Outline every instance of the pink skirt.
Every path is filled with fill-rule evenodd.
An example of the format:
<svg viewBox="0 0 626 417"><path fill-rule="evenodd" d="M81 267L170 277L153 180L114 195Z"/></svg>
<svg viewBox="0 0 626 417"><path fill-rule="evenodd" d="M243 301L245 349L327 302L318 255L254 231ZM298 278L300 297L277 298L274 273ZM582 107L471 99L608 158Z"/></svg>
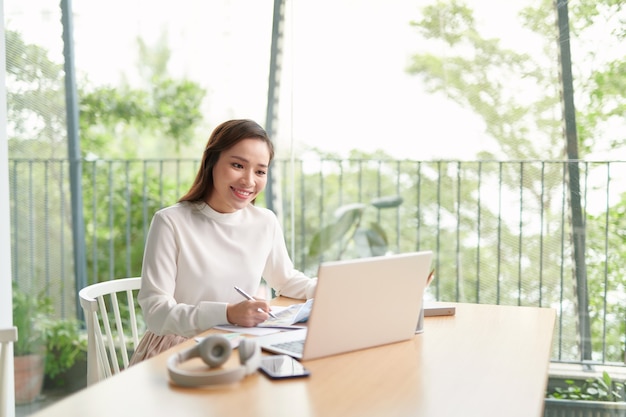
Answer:
<svg viewBox="0 0 626 417"><path fill-rule="evenodd" d="M166 350L187 340L187 337L171 334L160 336L155 334L150 331L147 331L139 343L137 348L131 358L129 365L130 366L157 355Z"/></svg>

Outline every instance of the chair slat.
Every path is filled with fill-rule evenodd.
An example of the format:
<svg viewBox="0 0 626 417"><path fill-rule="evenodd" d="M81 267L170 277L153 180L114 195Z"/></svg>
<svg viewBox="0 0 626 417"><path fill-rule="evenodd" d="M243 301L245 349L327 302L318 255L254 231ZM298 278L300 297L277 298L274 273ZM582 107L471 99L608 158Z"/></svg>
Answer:
<svg viewBox="0 0 626 417"><path fill-rule="evenodd" d="M106 360L111 368L113 373L119 373L120 371L119 364L117 360L116 349L110 323L108 310L107 309L105 300L104 295L99 297L98 296L98 300L100 308L100 319L105 331L104 335L106 338L106 345L105 345L108 349L108 357Z"/></svg>
<svg viewBox="0 0 626 417"><path fill-rule="evenodd" d="M133 294L131 290L128 290L127 293L129 307L130 317L131 330L133 345L133 350L136 350L139 343L139 338L137 325L136 312L135 313L136 307Z"/></svg>
<svg viewBox="0 0 626 417"><path fill-rule="evenodd" d="M124 330L122 322L119 304L117 294L111 294L112 310L114 315L116 331L115 336L113 342L117 341L117 346L120 353L121 353L123 365L124 368L128 367L129 362L126 345L126 339L124 335Z"/></svg>
<svg viewBox="0 0 626 417"><path fill-rule="evenodd" d="M80 290L79 295L80 301L86 317L89 343L88 350L88 381L89 385L121 372L129 366L130 359L126 344L132 342L133 351L137 348L140 336L140 330L137 323L136 304L133 292L140 289L140 278L123 278L91 285ZM128 311L122 309L127 307Z"/></svg>

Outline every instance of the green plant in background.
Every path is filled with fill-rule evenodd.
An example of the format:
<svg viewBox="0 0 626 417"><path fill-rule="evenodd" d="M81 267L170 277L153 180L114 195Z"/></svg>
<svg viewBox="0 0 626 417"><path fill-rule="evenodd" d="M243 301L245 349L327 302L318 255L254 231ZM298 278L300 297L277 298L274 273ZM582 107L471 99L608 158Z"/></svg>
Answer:
<svg viewBox="0 0 626 417"><path fill-rule="evenodd" d="M352 250L357 257L383 256L388 250L388 240L384 229L378 221L369 222L367 226L363 226L362 223L366 209L371 206L379 210L390 208L396 208L402 204L403 200L401 196L391 196L373 199L370 204L356 203L341 206L334 213L335 221L325 226L313 236L309 249L309 256L315 258L320 256L334 247L339 251L335 259L341 259L348 250Z"/></svg>
<svg viewBox="0 0 626 417"><path fill-rule="evenodd" d="M621 400L621 393L624 389L624 384L613 380L605 370L602 375L595 378L586 379L582 383L571 379L565 380L566 387L555 387L553 392L548 393L547 398L589 401L598 401L617 402Z"/></svg>
<svg viewBox="0 0 626 417"><path fill-rule="evenodd" d="M24 356L34 354L44 354L46 347L46 330L47 318L52 312L52 303L49 297L42 294L36 295L28 294L20 289L14 283L12 296L13 304L13 318L14 324L18 329L18 339L14 345L14 356Z"/></svg>
<svg viewBox="0 0 626 417"><path fill-rule="evenodd" d="M73 367L76 362L81 359L86 359L87 347L87 339L86 334L82 329L80 323L75 319L65 319L61 320L52 320L46 327L46 335L47 347L45 367L45 372L46 376L52 379L66 372ZM66 381L57 381L60 386Z"/></svg>

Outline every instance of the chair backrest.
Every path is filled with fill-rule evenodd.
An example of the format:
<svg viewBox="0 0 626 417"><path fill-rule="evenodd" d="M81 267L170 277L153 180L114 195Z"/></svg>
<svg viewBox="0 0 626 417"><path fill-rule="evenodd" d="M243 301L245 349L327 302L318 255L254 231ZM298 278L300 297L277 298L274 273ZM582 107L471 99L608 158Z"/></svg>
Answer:
<svg viewBox="0 0 626 417"><path fill-rule="evenodd" d="M15 342L17 339L17 327L10 327L12 328L0 329L0 417L4 417L7 411L9 395L12 394L8 389L12 389L12 385L10 386L8 382L8 376L9 360L13 359L9 357L8 350L9 344ZM10 402L14 404L14 401Z"/></svg>
<svg viewBox="0 0 626 417"><path fill-rule="evenodd" d="M140 311L135 299L136 294L140 288L142 278L135 277L131 278L122 278L90 285L80 290L79 295L81 306L84 312L88 336L87 379L88 386L120 372L129 366L129 348L136 349L139 342L139 329L137 317Z"/></svg>

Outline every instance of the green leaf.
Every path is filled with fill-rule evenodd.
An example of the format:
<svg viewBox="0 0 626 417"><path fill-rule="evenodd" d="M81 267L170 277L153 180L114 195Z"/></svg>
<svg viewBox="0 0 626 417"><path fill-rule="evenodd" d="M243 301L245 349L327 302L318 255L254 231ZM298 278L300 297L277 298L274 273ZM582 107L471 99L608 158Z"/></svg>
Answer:
<svg viewBox="0 0 626 417"><path fill-rule="evenodd" d="M27 293L21 290L14 284L12 297L13 303L13 316L14 324L18 330L18 339L14 345L14 352L15 356L19 356L43 352L45 349L46 323L46 319L52 312L52 303L50 298L46 296L43 292L39 294L33 294Z"/></svg>
<svg viewBox="0 0 626 417"><path fill-rule="evenodd" d="M326 226L314 234L309 247L309 251L308 256L313 258L317 257L324 252L330 248L334 242L332 235L334 228L334 224Z"/></svg>
<svg viewBox="0 0 626 417"><path fill-rule="evenodd" d="M334 213L336 220L336 224L344 229L344 234L354 222L360 220L363 213L367 206L361 203L354 203L339 207Z"/></svg>
<svg viewBox="0 0 626 417"><path fill-rule="evenodd" d="M373 229L367 229L367 236L371 250L373 256L381 256L387 254L388 246L386 240L386 236L382 235L377 231Z"/></svg>
<svg viewBox="0 0 626 417"><path fill-rule="evenodd" d="M370 246L368 237L366 229L360 229L355 232L354 237L355 249L359 257L369 257L373 255L372 250Z"/></svg>
<svg viewBox="0 0 626 417"><path fill-rule="evenodd" d="M341 241L348 233L352 228L357 226L360 221L362 214L366 207L366 204L356 203L339 207L334 214L336 219L334 223L326 226L313 236L309 249L309 257L317 257L332 247L336 243Z"/></svg>
<svg viewBox="0 0 626 417"><path fill-rule="evenodd" d="M381 226L377 223L370 223L368 228L361 228L356 231L354 238L356 251L360 257L379 256L385 255L388 250L387 236Z"/></svg>
<svg viewBox="0 0 626 417"><path fill-rule="evenodd" d="M400 206L403 202L403 198L397 194L393 196L382 197L371 200L371 204L375 207L379 209L388 208L394 208Z"/></svg>

